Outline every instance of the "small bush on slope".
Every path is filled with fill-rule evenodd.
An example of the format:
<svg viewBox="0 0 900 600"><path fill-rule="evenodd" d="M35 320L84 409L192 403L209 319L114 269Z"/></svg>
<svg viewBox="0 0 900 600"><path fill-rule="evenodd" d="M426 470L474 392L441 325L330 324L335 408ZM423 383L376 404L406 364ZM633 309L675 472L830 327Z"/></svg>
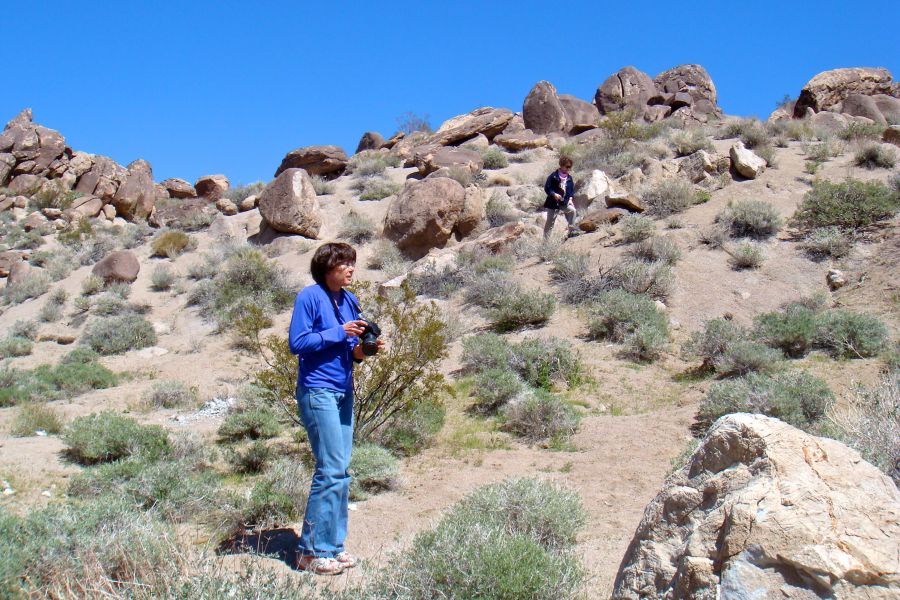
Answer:
<svg viewBox="0 0 900 600"><path fill-rule="evenodd" d="M878 181L865 182L849 178L843 182L815 181L812 188L806 195L791 220L794 225L806 230L832 226L838 227L845 231L852 231L892 217L900 208L900 194Z"/></svg>

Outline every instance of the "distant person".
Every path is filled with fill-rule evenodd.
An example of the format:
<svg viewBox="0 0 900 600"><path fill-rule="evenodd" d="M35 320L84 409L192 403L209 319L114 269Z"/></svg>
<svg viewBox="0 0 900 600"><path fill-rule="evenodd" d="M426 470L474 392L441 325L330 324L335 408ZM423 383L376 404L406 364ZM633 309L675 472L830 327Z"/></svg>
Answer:
<svg viewBox="0 0 900 600"><path fill-rule="evenodd" d="M581 233L575 225L576 210L574 206L574 182L569 172L574 162L567 155L559 158L559 168L547 177L544 188L547 195L544 205L547 211L547 217L544 229L544 238L549 239L558 213L563 212L568 224L568 236L572 237Z"/></svg>
<svg viewBox="0 0 900 600"><path fill-rule="evenodd" d="M311 261L311 273L315 283L306 287L297 294L289 330L289 346L292 353L299 355L296 397L301 420L307 432L310 446L315 458L315 467L297 551L296 568L324 575L336 575L356 565L357 559L345 550L344 543L347 531L350 476L348 472L353 441L353 365L365 358L359 337L368 325L361 317L357 298L344 287L350 284L355 269L356 251L347 243L325 243L317 249Z"/></svg>

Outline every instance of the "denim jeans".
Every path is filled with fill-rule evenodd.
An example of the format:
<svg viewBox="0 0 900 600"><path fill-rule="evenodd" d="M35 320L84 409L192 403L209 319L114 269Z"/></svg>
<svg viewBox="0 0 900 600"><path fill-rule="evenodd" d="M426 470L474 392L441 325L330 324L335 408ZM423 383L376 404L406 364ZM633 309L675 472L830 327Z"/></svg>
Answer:
<svg viewBox="0 0 900 600"><path fill-rule="evenodd" d="M353 402L352 391L340 392L325 388L305 388L298 385L297 398L300 416L308 435L309 441L316 463L307 504L298 550L299 555L332 558L338 553L343 551L347 530L350 477L348 471L351 455L353 431Z"/></svg>

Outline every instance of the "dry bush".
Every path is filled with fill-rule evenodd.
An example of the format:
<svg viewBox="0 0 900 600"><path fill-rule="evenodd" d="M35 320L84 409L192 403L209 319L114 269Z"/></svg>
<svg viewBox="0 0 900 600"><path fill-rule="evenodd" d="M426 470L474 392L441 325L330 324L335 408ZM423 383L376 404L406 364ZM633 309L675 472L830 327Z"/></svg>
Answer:
<svg viewBox="0 0 900 600"><path fill-rule="evenodd" d="M891 169L897 164L897 152L891 147L886 144L873 143L865 145L858 150L854 156L854 163L858 166L868 169L874 169L878 168Z"/></svg>
<svg viewBox="0 0 900 600"><path fill-rule="evenodd" d="M362 244L374 238L376 234L376 226L369 218L352 210L342 219L341 227L337 237L347 239L355 244Z"/></svg>
<svg viewBox="0 0 900 600"><path fill-rule="evenodd" d="M733 237L751 237L759 239L766 238L776 234L782 225L782 220L777 211L771 203L759 200L745 199L731 203L717 215L716 221L729 231Z"/></svg>
<svg viewBox="0 0 900 600"><path fill-rule="evenodd" d="M642 201L648 206L649 212L656 216L665 217L685 210L697 204L707 201L710 197L701 191L696 189L688 182L679 178L673 178L662 180L643 190L641 197Z"/></svg>
<svg viewBox="0 0 900 600"><path fill-rule="evenodd" d="M170 230L159 233L151 244L152 252L151 256L173 258L175 258L185 252L193 249L196 245L196 241L187 234L182 231L174 230Z"/></svg>
<svg viewBox="0 0 900 600"><path fill-rule="evenodd" d="M750 269L755 269L760 267L765 259L765 255L760 245L752 242L741 242L730 248L724 248L729 255L729 262L735 270Z"/></svg>

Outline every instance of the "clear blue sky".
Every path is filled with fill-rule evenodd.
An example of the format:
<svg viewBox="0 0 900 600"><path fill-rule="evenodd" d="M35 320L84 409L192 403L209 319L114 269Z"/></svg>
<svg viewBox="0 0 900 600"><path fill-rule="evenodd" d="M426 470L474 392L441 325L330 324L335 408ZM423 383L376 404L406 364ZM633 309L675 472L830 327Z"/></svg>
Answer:
<svg viewBox="0 0 900 600"><path fill-rule="evenodd" d="M4 83L0 98L0 122L5 122L25 106L33 107L36 121L61 132L73 148L111 156L123 165L139 157L151 161L156 180L179 176L191 181L205 173L225 173L235 183L270 179L285 152L310 144L338 144L351 154L364 130L376 130L388 137L397 127L397 117L408 111L429 115L432 125L485 104L519 110L532 84L546 78L560 90L590 101L599 83L622 66L633 65L651 75L684 62L704 64L718 88L720 104L728 114L766 116L785 93L796 96L805 82L820 71L843 66L884 66L900 78L900 2L875 0L859 3L829 1L809 2L618 2L330 2L222 0L53 2L34 0L30 2L6 2L0 15L4 44Z"/></svg>

